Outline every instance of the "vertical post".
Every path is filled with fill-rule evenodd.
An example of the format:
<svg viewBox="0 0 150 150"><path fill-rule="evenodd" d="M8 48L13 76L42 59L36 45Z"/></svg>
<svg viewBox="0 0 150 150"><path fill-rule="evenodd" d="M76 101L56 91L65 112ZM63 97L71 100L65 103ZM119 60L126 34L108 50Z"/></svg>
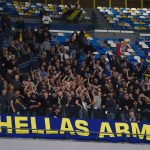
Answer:
<svg viewBox="0 0 150 150"><path fill-rule="evenodd" d="M125 8L129 7L128 6L128 0L125 0Z"/></svg>
<svg viewBox="0 0 150 150"><path fill-rule="evenodd" d="M109 7L113 6L112 5L112 1L110 0L109 1Z"/></svg>
<svg viewBox="0 0 150 150"><path fill-rule="evenodd" d="M47 5L48 4L48 0L45 0L45 4Z"/></svg>
<svg viewBox="0 0 150 150"><path fill-rule="evenodd" d="M144 0L141 0L141 8L145 7L144 6Z"/></svg>
<svg viewBox="0 0 150 150"><path fill-rule="evenodd" d="M96 0L93 0L93 9L97 8L96 7Z"/></svg>
<svg viewBox="0 0 150 150"><path fill-rule="evenodd" d="M64 5L64 0L61 0L61 5Z"/></svg>

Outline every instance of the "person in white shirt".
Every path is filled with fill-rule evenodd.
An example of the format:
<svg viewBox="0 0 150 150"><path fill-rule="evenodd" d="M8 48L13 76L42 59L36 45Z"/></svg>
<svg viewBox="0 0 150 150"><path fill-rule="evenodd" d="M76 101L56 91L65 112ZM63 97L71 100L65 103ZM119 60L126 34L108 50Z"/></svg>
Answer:
<svg viewBox="0 0 150 150"><path fill-rule="evenodd" d="M99 87L98 89L93 91L93 94L94 100L91 105L93 105L93 114L94 112L93 116L94 114L94 119L100 119L101 117L101 115L102 111L101 113L102 105L102 95L101 90Z"/></svg>
<svg viewBox="0 0 150 150"><path fill-rule="evenodd" d="M48 27L49 30L50 27L50 23L51 25L52 21L49 15L48 14L47 12L44 16L43 14L42 20L44 27Z"/></svg>
<svg viewBox="0 0 150 150"><path fill-rule="evenodd" d="M68 59L70 59L69 55L66 53L66 48L65 50L64 46L62 46L57 49L57 50L60 56L61 60L61 62L63 62Z"/></svg>

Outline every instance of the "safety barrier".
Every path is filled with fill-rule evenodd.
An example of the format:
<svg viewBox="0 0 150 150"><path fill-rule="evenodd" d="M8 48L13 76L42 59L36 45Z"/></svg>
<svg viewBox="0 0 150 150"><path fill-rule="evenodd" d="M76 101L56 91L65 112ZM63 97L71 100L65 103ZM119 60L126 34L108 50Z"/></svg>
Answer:
<svg viewBox="0 0 150 150"><path fill-rule="evenodd" d="M17 115L10 116L4 115L0 115L0 136L2 137L23 138L34 138L55 139L67 139L95 141L116 142L142 143L150 143L150 123L148 122L139 122L141 123L133 122L123 122L109 121L105 121L94 119L86 119L64 118L54 118L38 116L35 117L31 116L15 116Z"/></svg>

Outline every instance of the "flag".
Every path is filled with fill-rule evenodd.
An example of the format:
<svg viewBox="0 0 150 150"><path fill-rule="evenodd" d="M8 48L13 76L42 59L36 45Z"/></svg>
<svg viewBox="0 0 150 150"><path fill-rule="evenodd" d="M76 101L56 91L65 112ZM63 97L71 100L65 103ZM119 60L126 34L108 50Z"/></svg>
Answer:
<svg viewBox="0 0 150 150"><path fill-rule="evenodd" d="M129 47L128 43L124 41L122 41L119 45L118 43L116 47L117 53L117 55L120 56L124 55L124 51L125 53Z"/></svg>

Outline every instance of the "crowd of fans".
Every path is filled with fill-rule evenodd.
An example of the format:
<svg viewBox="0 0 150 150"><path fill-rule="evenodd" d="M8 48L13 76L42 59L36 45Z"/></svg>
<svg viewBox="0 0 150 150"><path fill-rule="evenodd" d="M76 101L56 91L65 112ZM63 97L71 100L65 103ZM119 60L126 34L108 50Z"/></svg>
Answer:
<svg viewBox="0 0 150 150"><path fill-rule="evenodd" d="M94 54L95 50L92 45L84 40L84 31L80 31L79 35L76 31L70 35L70 40L63 45L61 44L51 45L51 39L53 36L48 31L48 27L39 27L37 31L30 29L25 29L23 19L19 18L16 24L16 31L12 32L11 29L11 20L7 15L1 19L0 44L0 113L22 115L38 115L56 117L92 118L97 119L127 121L150 121L150 66L146 65L144 59L141 59L141 63L133 64L129 62L127 58L123 57L119 57L116 55L110 56L109 53L103 54L97 60ZM37 64L29 71L28 70L20 71L18 61L19 60L29 53L33 56L37 56L39 60ZM106 56L109 60L109 62L106 61ZM7 44L3 45L7 40Z"/></svg>

